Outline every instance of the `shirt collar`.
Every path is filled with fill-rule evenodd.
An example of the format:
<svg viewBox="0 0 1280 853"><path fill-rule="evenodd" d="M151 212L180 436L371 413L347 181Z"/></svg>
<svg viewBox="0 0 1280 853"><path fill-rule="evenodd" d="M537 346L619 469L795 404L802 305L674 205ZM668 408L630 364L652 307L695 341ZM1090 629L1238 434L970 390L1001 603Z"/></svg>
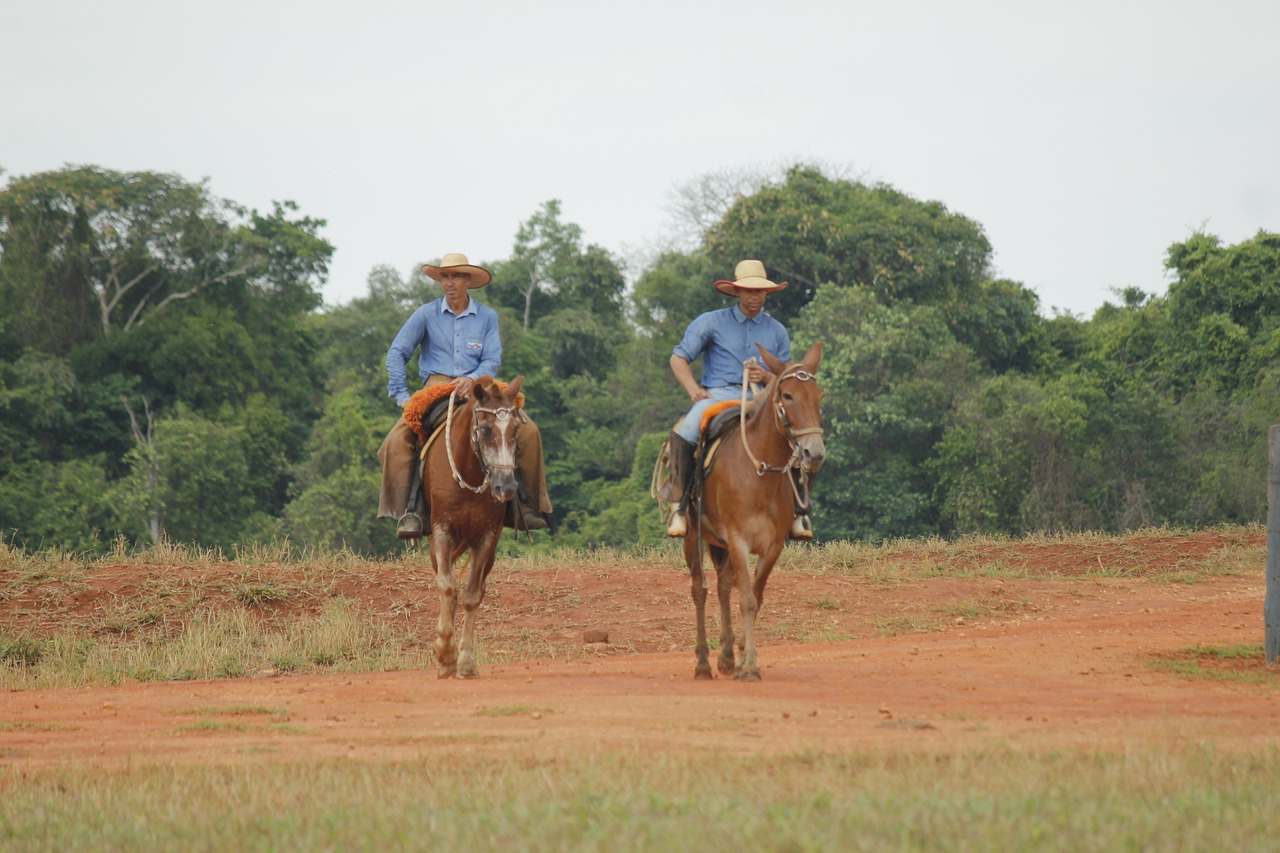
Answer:
<svg viewBox="0 0 1280 853"><path fill-rule="evenodd" d="M753 318L748 317L742 312L739 305L735 304L730 308L733 317L739 324L748 322L757 323L766 315L763 310Z"/></svg>
<svg viewBox="0 0 1280 853"><path fill-rule="evenodd" d="M456 314L450 307L446 298L442 297L440 300L440 314L449 313L459 317L478 313L475 300L468 295L468 302L467 306L460 314Z"/></svg>

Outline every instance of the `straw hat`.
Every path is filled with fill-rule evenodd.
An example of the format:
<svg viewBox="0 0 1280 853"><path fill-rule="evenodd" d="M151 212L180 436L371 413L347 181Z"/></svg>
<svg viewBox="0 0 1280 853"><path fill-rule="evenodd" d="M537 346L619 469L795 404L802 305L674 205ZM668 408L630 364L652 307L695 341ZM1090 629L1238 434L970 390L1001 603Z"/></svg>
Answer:
<svg viewBox="0 0 1280 853"><path fill-rule="evenodd" d="M491 273L485 268L470 264L467 257L460 253L447 253L443 257L439 265L424 264L421 269L424 274L436 281L440 281L445 271L453 271L469 273L472 277L468 284L468 290L483 287L491 281Z"/></svg>
<svg viewBox="0 0 1280 853"><path fill-rule="evenodd" d="M753 290L761 290L767 293L777 292L787 287L787 282L777 284L768 279L763 263L757 260L742 260L735 266L735 281L722 280L714 282L714 287L722 293L732 296L736 296L735 288Z"/></svg>

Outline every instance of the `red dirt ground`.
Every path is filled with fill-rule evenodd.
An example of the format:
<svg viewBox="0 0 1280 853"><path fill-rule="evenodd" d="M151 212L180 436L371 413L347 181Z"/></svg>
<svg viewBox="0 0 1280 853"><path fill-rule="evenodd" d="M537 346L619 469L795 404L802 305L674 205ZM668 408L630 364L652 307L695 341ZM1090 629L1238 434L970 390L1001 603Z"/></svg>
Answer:
<svg viewBox="0 0 1280 853"><path fill-rule="evenodd" d="M1223 664L1245 680L1186 677L1152 665L1197 646L1234 647L1263 641L1264 565L1237 575L1180 583L1140 576L1085 576L1084 570L1103 565L1171 565L1217 547L1212 534L1135 543L1121 555L1095 553L1086 546L1044 546L1026 553L1032 578L928 579L895 586L776 570L761 617L763 682L693 681L692 612L686 576L669 566L621 570L590 565L494 574L478 627L489 654L477 681L438 680L432 670L364 674L294 675L0 693L0 765L16 769L82 764L294 762L339 757L378 761L512 752L550 758L593 750L666 750L698 747L750 753L896 748L945 752L981 748L1118 750L1206 743L1234 751L1276 744L1280 712L1280 672L1256 659ZM387 617L420 623L427 644L437 612L431 578L407 564L371 567L344 590ZM104 567L81 595L119 594L145 581L119 567ZM501 663L517 643L546 646L549 657L527 663ZM581 634L592 627L608 630L610 643L585 646ZM931 629L887 636L917 625Z"/></svg>

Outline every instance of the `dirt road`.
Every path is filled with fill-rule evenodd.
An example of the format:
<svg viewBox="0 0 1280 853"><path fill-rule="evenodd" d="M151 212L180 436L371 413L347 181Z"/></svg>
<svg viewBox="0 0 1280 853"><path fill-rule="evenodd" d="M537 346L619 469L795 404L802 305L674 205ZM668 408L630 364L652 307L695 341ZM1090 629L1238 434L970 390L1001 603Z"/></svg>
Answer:
<svg viewBox="0 0 1280 853"><path fill-rule="evenodd" d="M619 575L597 566L498 576L479 626L490 653L477 681L438 680L433 671L277 676L0 693L0 763L16 768L74 764L219 763L301 761L338 757L384 760L499 752L554 756L586 749L723 749L737 754L899 747L944 752L986 747L1123 749L1129 746L1207 742L1232 751L1276 743L1280 717L1280 675L1257 659L1221 662L1233 679L1184 676L1158 665L1196 646L1226 648L1263 641L1264 575L1215 577L1188 584L1125 578L927 580L907 585L871 586L842 579L775 574L763 614L762 683L694 682L687 579L666 567ZM530 638L580 645L576 652L523 663L500 663L511 643ZM830 642L787 642L802 621L807 635L857 636ZM423 622L432 622L425 577L414 578ZM950 615L947 602L987 602L976 616ZM610 643L581 647L584 627L609 630ZM929 630L909 631L913 615L932 614ZM907 631L884 637L885 618Z"/></svg>

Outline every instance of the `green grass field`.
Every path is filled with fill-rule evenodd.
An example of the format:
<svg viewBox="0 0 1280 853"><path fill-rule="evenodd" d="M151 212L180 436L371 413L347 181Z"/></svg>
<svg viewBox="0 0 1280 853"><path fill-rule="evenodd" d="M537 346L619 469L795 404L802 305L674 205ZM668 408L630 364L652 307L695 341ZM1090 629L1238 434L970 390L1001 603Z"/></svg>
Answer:
<svg viewBox="0 0 1280 853"><path fill-rule="evenodd" d="M284 850L883 851L1263 851L1276 849L1275 817L1280 806L1280 756L1274 749L1243 756L1200 747L1119 754L1000 751L966 754L882 752L749 758L723 754L575 754L552 760L505 759L377 764L334 761L301 765L250 764L233 767L183 767L100 772L89 766L22 775L0 772L0 850Z"/></svg>

